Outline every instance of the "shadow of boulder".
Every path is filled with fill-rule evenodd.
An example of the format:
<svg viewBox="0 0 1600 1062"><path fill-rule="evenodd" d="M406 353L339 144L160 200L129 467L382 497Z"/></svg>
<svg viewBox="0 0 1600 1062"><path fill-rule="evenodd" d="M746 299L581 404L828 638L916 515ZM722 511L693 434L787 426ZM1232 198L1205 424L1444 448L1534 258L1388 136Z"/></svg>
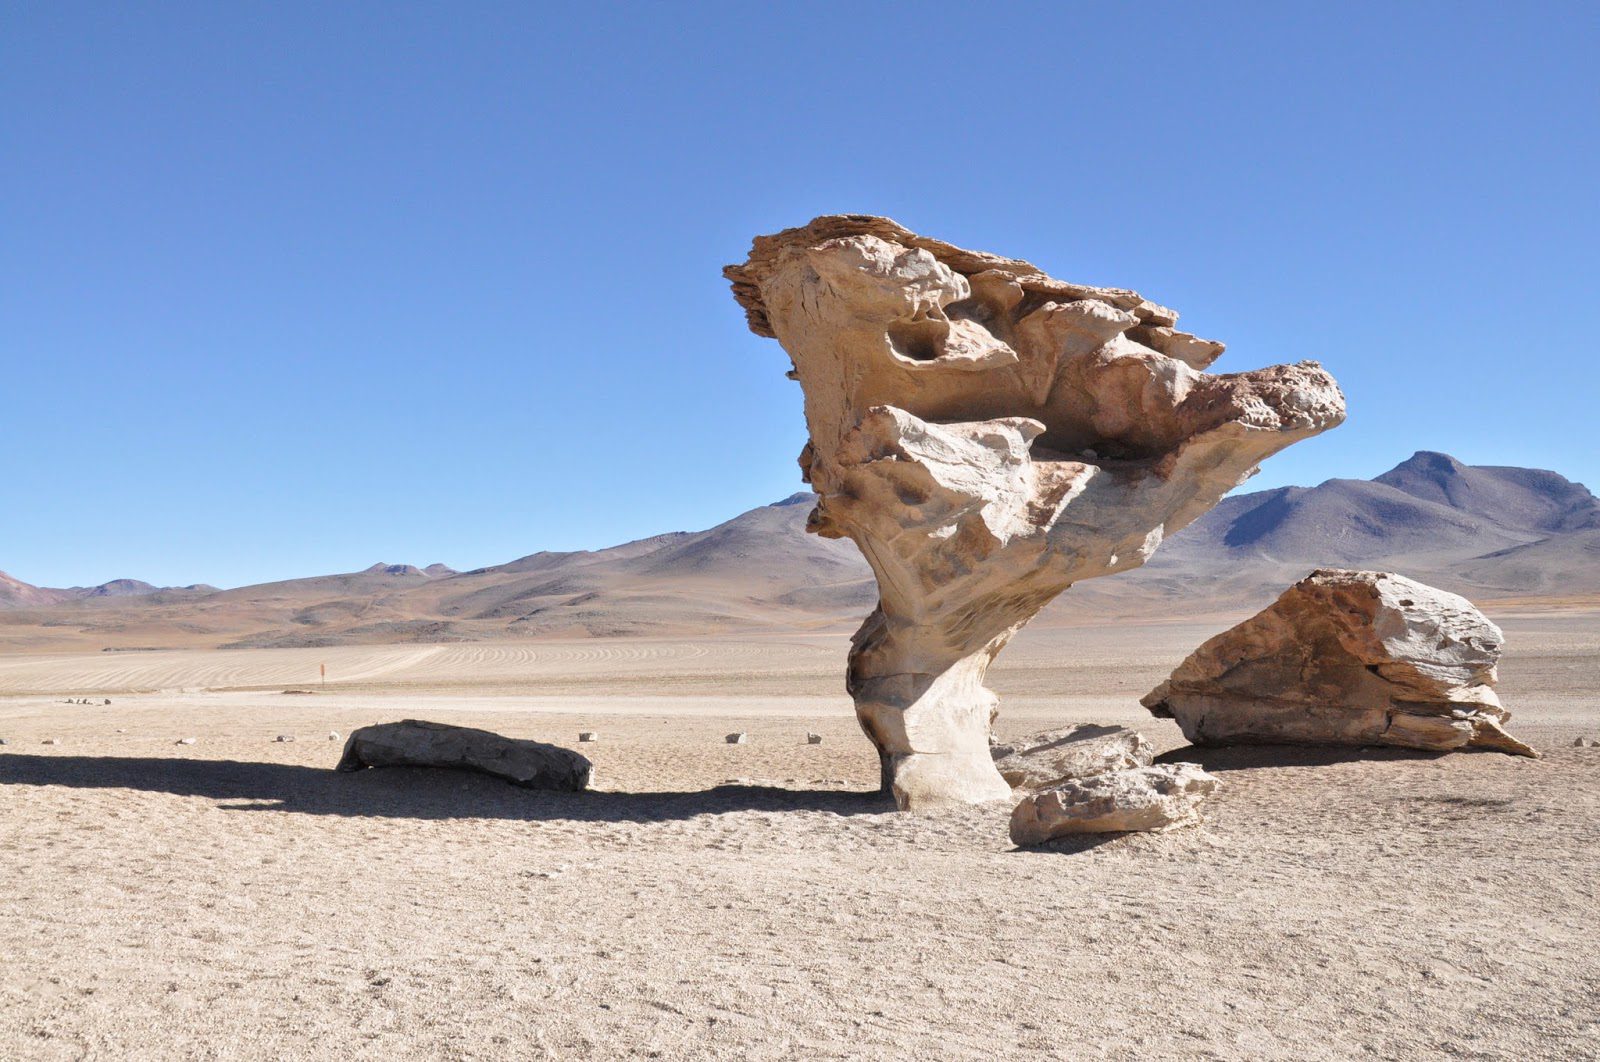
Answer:
<svg viewBox="0 0 1600 1062"><path fill-rule="evenodd" d="M177 758L0 755L0 785L63 786L73 788L124 789L212 799L229 811L276 811L315 815L425 819L475 818L650 823L748 811L821 811L843 816L894 814L894 801L876 791L801 790L759 785L725 785L706 790L643 792L561 792L521 789L474 772L433 768L381 768L349 773L302 765Z"/></svg>

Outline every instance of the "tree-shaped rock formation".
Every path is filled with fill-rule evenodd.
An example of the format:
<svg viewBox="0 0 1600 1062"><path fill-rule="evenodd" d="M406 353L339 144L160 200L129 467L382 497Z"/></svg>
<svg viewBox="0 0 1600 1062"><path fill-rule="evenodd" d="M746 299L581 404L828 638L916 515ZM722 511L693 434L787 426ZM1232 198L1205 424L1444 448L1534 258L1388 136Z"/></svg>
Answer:
<svg viewBox="0 0 1600 1062"><path fill-rule="evenodd" d="M880 752L883 783L905 809L1000 799L1010 794L987 749L997 698L983 684L987 667L1015 632L1051 599L1078 580L1135 568L1171 533L1210 509L1270 454L1341 422L1344 399L1331 377L1312 361L1225 376L1204 373L1224 347L1174 329L1177 314L1128 290L1082 286L1053 279L1026 262L965 250L915 234L884 218L840 214L755 240L748 261L725 271L755 333L780 340L802 385L810 440L800 457L803 476L820 497L807 530L855 541L876 573L881 601L854 637L846 681L863 728Z"/></svg>

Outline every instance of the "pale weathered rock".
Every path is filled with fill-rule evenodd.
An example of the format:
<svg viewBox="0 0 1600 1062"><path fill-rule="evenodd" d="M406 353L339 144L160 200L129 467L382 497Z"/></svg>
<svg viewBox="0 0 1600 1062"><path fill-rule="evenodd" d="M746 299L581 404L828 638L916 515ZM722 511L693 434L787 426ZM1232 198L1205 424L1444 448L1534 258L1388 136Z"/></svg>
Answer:
<svg viewBox="0 0 1600 1062"><path fill-rule="evenodd" d="M1437 751L1474 747L1536 757L1536 751L1507 734L1500 725L1510 717L1495 695L1496 664L1504 642L1503 632L1464 598L1391 573L1323 569L1292 586L1263 612L1204 643L1141 702L1157 716L1173 717L1194 744L1274 743L1396 746Z"/></svg>
<svg viewBox="0 0 1600 1062"><path fill-rule="evenodd" d="M821 735L813 732L808 732L806 736L808 745L820 745L823 739Z"/></svg>
<svg viewBox="0 0 1600 1062"><path fill-rule="evenodd" d="M288 734L280 734L274 739L278 743L288 743L293 742L296 740L294 735Z"/></svg>
<svg viewBox="0 0 1600 1062"><path fill-rule="evenodd" d="M1166 830L1199 822L1199 805L1221 783L1193 762L1155 765L1108 772L1074 780L1029 794L1014 808L1010 823L1010 837L1016 845L1036 844L1070 834Z"/></svg>
<svg viewBox="0 0 1600 1062"><path fill-rule="evenodd" d="M578 737L579 743L593 743L598 741L598 736L597 732L580 732Z"/></svg>
<svg viewBox="0 0 1600 1062"><path fill-rule="evenodd" d="M341 734L336 731L330 731L327 735L327 741L337 741L341 740Z"/></svg>
<svg viewBox="0 0 1600 1062"><path fill-rule="evenodd" d="M725 741L729 744L746 744L748 739L747 734L742 732L726 734Z"/></svg>
<svg viewBox="0 0 1600 1062"><path fill-rule="evenodd" d="M998 700L982 683L989 664L1018 628L1072 582L1140 566L1167 535L1206 512L1272 453L1341 422L1344 400L1333 380L1313 362L1216 377L1200 371L1223 347L1174 330L1176 314L1127 290L1084 286L1051 279L1028 263L965 250L914 234L884 218L843 214L755 240L748 261L724 270L754 332L780 340L804 389L810 440L800 456L803 477L820 496L808 526L816 534L854 539L877 574L881 602L854 637L847 679L861 725L879 750L883 782L903 809L996 799L1010 794L989 756L987 737Z"/></svg>
<svg viewBox="0 0 1600 1062"><path fill-rule="evenodd" d="M1150 765L1154 757L1154 749L1142 735L1126 727L1080 724L1038 734L1014 742L991 745L991 755L1000 774L1011 788L1038 789L1059 784L1067 780Z"/></svg>
<svg viewBox="0 0 1600 1062"><path fill-rule="evenodd" d="M587 789L593 782L593 764L577 752L541 742L509 738L488 731L417 720L360 727L351 733L336 769L349 772L369 767L410 766L464 769L494 775L521 787L573 791Z"/></svg>
<svg viewBox="0 0 1600 1062"><path fill-rule="evenodd" d="M177 740L175 743L179 745L192 745L196 744L197 739L193 737L185 737Z"/></svg>

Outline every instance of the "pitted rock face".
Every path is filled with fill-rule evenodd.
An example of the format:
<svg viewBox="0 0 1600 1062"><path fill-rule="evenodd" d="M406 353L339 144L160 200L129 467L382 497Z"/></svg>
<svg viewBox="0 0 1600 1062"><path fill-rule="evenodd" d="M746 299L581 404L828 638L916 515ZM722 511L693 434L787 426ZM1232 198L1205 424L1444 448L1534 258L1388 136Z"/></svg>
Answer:
<svg viewBox="0 0 1600 1062"><path fill-rule="evenodd" d="M1341 422L1344 396L1314 362L1217 377L1201 371L1221 354L1223 345L1176 330L1176 313L1126 290L1058 282L1026 262L965 250L912 233L884 218L841 214L755 240L749 260L725 270L755 332L780 340L804 389L810 440L800 458L804 478L820 496L808 529L856 541L877 575L882 601L854 639L848 682L863 727L881 751L884 778L903 808L1001 798L1009 791L987 756L987 733L996 698L982 684L987 665L1016 629L1073 581L1137 567L1168 535L1211 508L1271 453Z"/></svg>
<svg viewBox="0 0 1600 1062"><path fill-rule="evenodd" d="M1464 598L1391 573L1324 569L1289 588L1266 610L1204 643L1142 701L1155 715L1173 717L1194 744L1275 743L1396 746L1436 751L1481 747L1531 757L1538 753L1505 732L1502 725L1510 716L1495 694L1496 665L1505 641L1501 630Z"/></svg>

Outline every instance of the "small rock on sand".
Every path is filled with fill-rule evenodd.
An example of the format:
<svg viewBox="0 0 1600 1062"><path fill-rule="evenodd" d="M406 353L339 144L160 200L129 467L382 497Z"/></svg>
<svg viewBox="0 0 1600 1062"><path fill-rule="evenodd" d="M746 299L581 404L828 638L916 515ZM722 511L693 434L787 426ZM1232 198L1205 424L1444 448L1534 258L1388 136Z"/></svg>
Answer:
<svg viewBox="0 0 1600 1062"><path fill-rule="evenodd" d="M1578 748L1591 747L1600 747L1600 741L1593 740L1581 737L1574 740L1572 747Z"/></svg>
<svg viewBox="0 0 1600 1062"><path fill-rule="evenodd" d="M725 738L726 743L731 744L745 744L748 740L747 734L743 732L729 733Z"/></svg>
<svg viewBox="0 0 1600 1062"><path fill-rule="evenodd" d="M336 731L330 731L327 736L328 741L339 741L343 738L340 733Z"/></svg>
<svg viewBox="0 0 1600 1062"><path fill-rule="evenodd" d="M185 737L177 740L176 744L181 745L194 745L197 739L193 737Z"/></svg>
<svg viewBox="0 0 1600 1062"><path fill-rule="evenodd" d="M579 732L578 739L580 743L592 743L598 741L598 736L597 732Z"/></svg>
<svg viewBox="0 0 1600 1062"><path fill-rule="evenodd" d="M812 745L820 745L822 742L822 736L819 734L808 732L806 735L807 744Z"/></svg>
<svg viewBox="0 0 1600 1062"><path fill-rule="evenodd" d="M290 734L280 734L274 739L278 743L286 743L295 741L295 736Z"/></svg>
<svg viewBox="0 0 1600 1062"><path fill-rule="evenodd" d="M1010 823L1010 839L1019 846L1037 844L1069 834L1165 830L1199 822L1198 805L1218 786L1218 780L1193 762L1155 765L1103 773L1032 793L1016 805Z"/></svg>
<svg viewBox="0 0 1600 1062"><path fill-rule="evenodd" d="M41 743L45 745L49 745L53 746L58 744L57 739L51 738L43 739Z"/></svg>

